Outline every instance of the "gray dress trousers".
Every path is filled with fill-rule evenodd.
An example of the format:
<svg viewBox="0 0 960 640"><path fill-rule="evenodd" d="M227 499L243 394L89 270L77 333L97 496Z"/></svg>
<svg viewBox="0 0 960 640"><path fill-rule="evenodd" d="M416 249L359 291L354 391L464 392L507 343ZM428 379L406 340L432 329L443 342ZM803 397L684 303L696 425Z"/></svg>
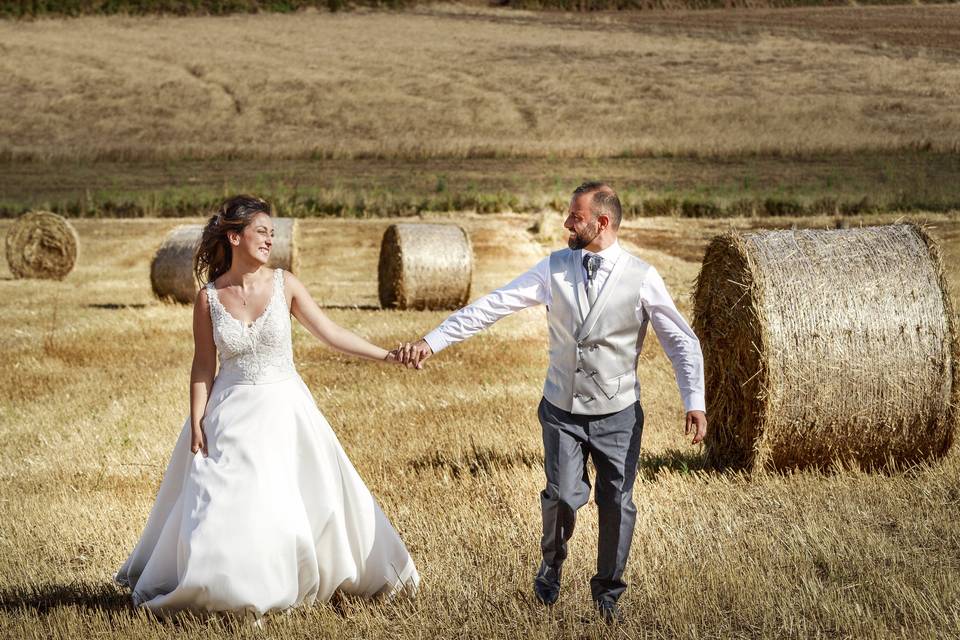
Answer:
<svg viewBox="0 0 960 640"><path fill-rule="evenodd" d="M637 470L644 416L639 401L616 413L597 415L580 415L567 412L542 399L537 412L542 428L545 459L546 488L541 492L543 528L541 547L543 558L542 572L559 573L560 566L567 557L567 542L573 534L577 510L588 502L591 486L586 467L588 456L592 458L596 471L595 500L598 508L599 526L597 573L591 580L592 597L596 601L616 601L627 587L622 578L631 544L637 511L631 497Z"/></svg>

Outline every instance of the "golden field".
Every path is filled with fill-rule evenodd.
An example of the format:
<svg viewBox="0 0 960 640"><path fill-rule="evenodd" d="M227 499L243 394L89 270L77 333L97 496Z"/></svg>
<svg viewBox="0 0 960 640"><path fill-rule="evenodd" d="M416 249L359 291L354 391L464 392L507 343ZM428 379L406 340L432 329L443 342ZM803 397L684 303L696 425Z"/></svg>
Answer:
<svg viewBox="0 0 960 640"><path fill-rule="evenodd" d="M98 17L0 22L0 155L9 161L168 160L187 158L468 158L472 157L591 158L661 155L803 154L910 149L956 151L960 146L960 45L959 6L840 7L769 11L721 11L576 15L438 5L399 13L357 12L215 17Z"/></svg>
<svg viewBox="0 0 960 640"><path fill-rule="evenodd" d="M609 638L614 637L752 638L945 638L960 635L960 457L955 450L940 462L885 475L856 472L739 475L699 470L700 449L684 442L680 401L671 370L653 335L648 336L640 370L647 419L637 491L638 520L623 599L629 623L611 632L591 615L588 581L596 552L596 509L584 507L565 570L561 602L549 612L535 604L530 583L539 560L539 493L543 480L537 406L546 361L546 330L542 309L527 310L438 355L420 373L340 357L298 329L294 339L298 368L352 460L409 546L424 579L419 599L390 604L343 600L268 618L261 629L223 620L159 622L129 607L126 596L110 579L138 538L188 406L188 374L191 355L190 309L155 302L149 288L149 259L167 231L184 220L75 220L82 246L78 267L63 283L13 280L0 259L0 548L0 637L276 638L369 637ZM376 311L376 256L386 221L301 220L301 277L334 319L384 346L420 336L442 320L444 312ZM691 289L707 239L728 228L795 224L828 226L832 219L733 219L696 222L658 218L624 222L623 240L659 269L688 319ZM470 232L476 256L473 297L508 280L550 250L526 231L532 220L521 215L449 215ZM935 227L952 283L960 283L960 224L955 216L920 216ZM852 223L892 221L892 216L873 216Z"/></svg>

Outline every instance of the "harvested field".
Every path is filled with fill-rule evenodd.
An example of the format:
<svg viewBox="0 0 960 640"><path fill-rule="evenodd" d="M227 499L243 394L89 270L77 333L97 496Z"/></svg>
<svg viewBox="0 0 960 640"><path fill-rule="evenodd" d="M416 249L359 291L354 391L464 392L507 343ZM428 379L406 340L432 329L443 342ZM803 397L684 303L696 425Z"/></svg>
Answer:
<svg viewBox="0 0 960 640"><path fill-rule="evenodd" d="M170 228L195 219L79 220L75 223L85 250L65 282L14 281L0 259L0 348L6 363L0 379L0 637L272 637L276 638L375 637L607 638L611 633L590 615L588 582L596 550L596 510L584 507L565 570L562 600L548 613L534 605L530 584L538 558L541 445L535 411L546 363L546 332L541 308L520 313L430 361L421 373L383 367L332 354L299 328L294 335L297 366L352 460L408 544L424 577L422 597L414 603L375 604L346 600L268 619L263 631L218 621L158 623L132 610L109 579L138 537L187 406L187 372L192 351L189 308L155 302L150 290L149 259ZM826 636L884 638L949 637L957 631L960 587L960 457L954 449L941 463L883 475L857 472L740 475L702 471L700 451L683 440L680 402L668 361L651 335L639 368L647 418L636 498L638 518L623 604L630 619L622 637L781 638ZM337 321L384 345L421 335L443 319L445 312L378 311L362 308L377 302L377 258L386 220L300 220L301 272L308 287ZM659 268L685 316L691 317L690 289L709 236L727 229L781 225L833 226L833 218L684 221L661 218L626 222L624 241ZM472 287L474 297L508 280L548 251L526 231L534 217L453 215L435 220L462 224L470 235L476 259ZM955 216L927 216L942 247L949 281L960 284L960 224ZM850 219L853 224L892 221L892 215Z"/></svg>
<svg viewBox="0 0 960 640"><path fill-rule="evenodd" d="M165 160L188 158L356 158L587 157L678 155L721 157L740 154L797 155L874 150L932 149L951 152L958 150L960 74L955 43L960 32L960 6L872 7L674 14L605 14L585 16L439 6L397 14L367 13L172 18L115 16L0 23L0 110L13 116L0 121L0 156L39 161L86 159ZM936 24L929 44L919 34ZM829 26L835 10L840 27ZM858 31L861 19L873 27Z"/></svg>
<svg viewBox="0 0 960 640"><path fill-rule="evenodd" d="M894 6L846 6L794 8L784 9L762 8L747 10L736 10L633 12L618 15L634 29L662 28L720 34L731 30L757 33L769 31L814 40L825 40L846 44L866 45L878 49L903 48L916 54L938 54L951 55L960 52L960 26L957 22L957 7L950 4L919 6L915 4Z"/></svg>

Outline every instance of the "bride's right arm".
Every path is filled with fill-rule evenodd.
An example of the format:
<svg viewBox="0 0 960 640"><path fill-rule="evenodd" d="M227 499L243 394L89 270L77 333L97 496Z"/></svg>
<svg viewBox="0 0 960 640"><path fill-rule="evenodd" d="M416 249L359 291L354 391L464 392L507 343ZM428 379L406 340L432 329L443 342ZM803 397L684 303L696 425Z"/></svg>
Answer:
<svg viewBox="0 0 960 640"><path fill-rule="evenodd" d="M324 314L302 283L293 275L286 271L284 275L285 288L291 292L290 310L293 316L311 333L325 343L338 351L354 356L385 362L396 363L396 352L386 350L369 342L363 338L338 325Z"/></svg>
<svg viewBox="0 0 960 640"><path fill-rule="evenodd" d="M203 455L207 455L206 438L202 428L202 420L216 371L216 349L214 341L209 302L206 289L202 288L198 294L194 307L193 324L193 331L195 347L190 380L191 424L192 433L190 450L194 453L199 450L203 450Z"/></svg>

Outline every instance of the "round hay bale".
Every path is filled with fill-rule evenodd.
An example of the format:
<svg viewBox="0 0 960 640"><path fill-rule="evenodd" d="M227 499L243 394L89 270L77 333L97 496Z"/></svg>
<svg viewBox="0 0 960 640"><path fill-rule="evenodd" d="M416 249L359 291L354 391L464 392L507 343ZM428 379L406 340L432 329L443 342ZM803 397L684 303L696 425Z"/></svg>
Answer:
<svg viewBox="0 0 960 640"><path fill-rule="evenodd" d="M27 213L20 217L10 228L6 236L6 255L10 270L15 278L34 278L63 280L75 266L79 250L79 238L73 226L63 217L53 213L40 211Z"/></svg>
<svg viewBox="0 0 960 640"><path fill-rule="evenodd" d="M779 469L853 464L870 470L944 455L952 443L958 388L958 346L954 318L937 246L924 230L912 224L835 230L787 230L717 236L708 247L696 285L694 328L703 345L709 427L705 443L708 462L718 467Z"/></svg>
<svg viewBox="0 0 960 640"><path fill-rule="evenodd" d="M171 231L163 242L152 260L150 276L152 288L155 295L162 300L190 304L194 302L199 286L193 274L193 259L202 234L202 225L192 224L178 226ZM274 235L269 264L273 268L278 267L296 273L298 257L295 235L296 227L294 218L273 218Z"/></svg>
<svg viewBox="0 0 960 640"><path fill-rule="evenodd" d="M539 242L547 244L553 243L565 237L567 233L564 227L564 216L550 209L543 209L536 217L531 225L528 229L535 237Z"/></svg>
<svg viewBox="0 0 960 640"><path fill-rule="evenodd" d="M473 266L472 247L467 233L460 226L441 224L413 224L392 224L383 235L379 259L379 298L381 307L404 309L455 309L465 305L469 298Z"/></svg>

